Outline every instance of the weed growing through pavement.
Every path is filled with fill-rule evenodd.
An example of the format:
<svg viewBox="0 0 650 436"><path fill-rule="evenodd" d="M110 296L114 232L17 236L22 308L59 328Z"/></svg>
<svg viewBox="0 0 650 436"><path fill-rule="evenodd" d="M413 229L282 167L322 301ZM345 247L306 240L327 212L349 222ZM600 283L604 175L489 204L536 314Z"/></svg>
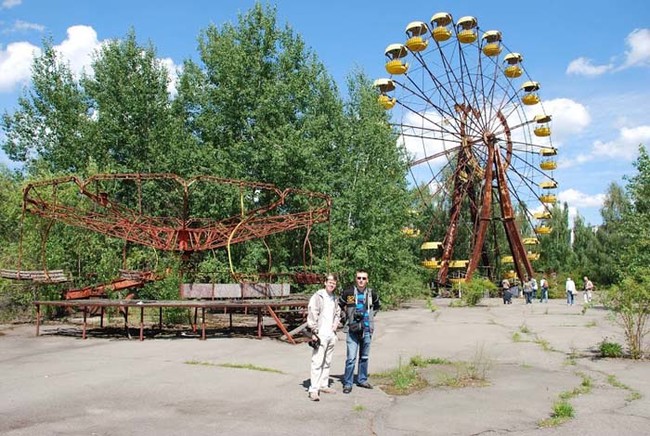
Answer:
<svg viewBox="0 0 650 436"><path fill-rule="evenodd" d="M579 395L590 393L592 389L592 379L583 373L575 373L580 376L582 380L579 386L570 391L566 391L559 394L559 400L554 403L550 418L544 419L537 424L541 427L554 427L562 424L570 419L574 416L574 408L568 400Z"/></svg>
<svg viewBox="0 0 650 436"><path fill-rule="evenodd" d="M183 362L186 364L191 365L209 366L230 368L243 369L259 371L266 372L278 373L283 374L283 372L279 370L271 368L257 366L252 364L245 364L225 363L217 364L209 362L193 360Z"/></svg>
<svg viewBox="0 0 650 436"><path fill-rule="evenodd" d="M591 392L592 388L592 379L588 376L583 373L578 372L577 374L582 378L581 384L577 387L570 391L561 392L559 396L562 400L568 400L577 396L587 394Z"/></svg>
<svg viewBox="0 0 650 436"><path fill-rule="evenodd" d="M492 362L485 353L484 346L479 346L476 350L472 361L468 362L459 362L455 364L456 370L455 375L447 374L441 374L439 381L438 386L444 386L458 388L472 386L484 386L488 384L487 377L487 373L492 366Z"/></svg>
<svg viewBox="0 0 650 436"><path fill-rule="evenodd" d="M406 395L418 390L422 389L428 385L427 381L420 376L415 366L410 364L406 365L402 365L402 358L400 357L397 368L381 373L373 374L373 378L379 379L381 385L386 393L396 395Z"/></svg>
<svg viewBox="0 0 650 436"><path fill-rule="evenodd" d="M425 367L431 365L437 365L448 364L453 363L447 359L435 358L424 358L419 355L411 357L409 364L416 367Z"/></svg>
<svg viewBox="0 0 650 436"><path fill-rule="evenodd" d="M619 358L623 356L623 349L622 345L615 342L608 341L606 337L599 345L599 350L601 357L608 358Z"/></svg>
<svg viewBox="0 0 650 436"><path fill-rule="evenodd" d="M562 424L570 419L574 416L574 411L573 407L569 402L564 400L561 400L554 403L552 412L551 417L541 421L537 424L541 427L553 427L558 426Z"/></svg>
<svg viewBox="0 0 650 436"><path fill-rule="evenodd" d="M439 310L439 308L434 302L433 304L433 300L429 297L428 299L427 297L426 304L427 308L432 312L435 312Z"/></svg>
<svg viewBox="0 0 650 436"><path fill-rule="evenodd" d="M527 334L531 333L530 329L525 325L527 324L523 324L519 327L519 331L522 333Z"/></svg>
<svg viewBox="0 0 650 436"><path fill-rule="evenodd" d="M589 322L584 326L590 328L592 327L596 327L597 326L597 322L594 320L593 320Z"/></svg>
<svg viewBox="0 0 650 436"><path fill-rule="evenodd" d="M625 400L629 402L640 399L642 398L642 394L636 390L621 382L613 375L608 375L607 382L611 385L617 388L626 390L630 393Z"/></svg>
<svg viewBox="0 0 650 436"><path fill-rule="evenodd" d="M577 363L577 359L579 356L577 348L574 346L570 346L570 352L565 360L564 364L567 365L576 365Z"/></svg>
<svg viewBox="0 0 650 436"><path fill-rule="evenodd" d="M359 404L355 404L353 407L353 411L357 412L361 412L365 410L365 407L363 405Z"/></svg>
<svg viewBox="0 0 650 436"><path fill-rule="evenodd" d="M193 360L189 360L184 362L184 363L190 365L209 366L217 366L216 364L209 362Z"/></svg>
<svg viewBox="0 0 650 436"><path fill-rule="evenodd" d="M226 363L217 365L219 366L229 368L243 369L259 371L266 372L278 373L282 374L283 372L279 370L271 368L257 366L252 364L244 364Z"/></svg>
<svg viewBox="0 0 650 436"><path fill-rule="evenodd" d="M534 341L537 344L541 346L544 351L553 351L553 348L552 348L547 340L543 339L538 336L537 335Z"/></svg>
<svg viewBox="0 0 650 436"><path fill-rule="evenodd" d="M514 342L521 342L522 340L521 336L519 332L514 332L512 336L513 343Z"/></svg>

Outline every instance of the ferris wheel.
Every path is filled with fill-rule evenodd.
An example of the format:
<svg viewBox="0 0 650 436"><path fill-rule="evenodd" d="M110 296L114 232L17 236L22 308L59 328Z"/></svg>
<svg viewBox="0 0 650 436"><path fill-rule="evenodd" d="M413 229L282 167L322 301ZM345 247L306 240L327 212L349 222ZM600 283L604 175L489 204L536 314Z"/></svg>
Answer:
<svg viewBox="0 0 650 436"><path fill-rule="evenodd" d="M540 242L538 236L552 233L548 222L556 196L557 183L554 177L557 150L551 143L550 114L545 113L539 94L540 84L530 78L523 66L523 54L508 50L502 40L502 32L495 30L482 31L475 17L465 16L455 21L448 12L435 13L428 22L414 21L407 25L405 41L388 45L385 51L387 77L375 80L381 106L392 111L392 122L410 158L410 171L413 183L420 195L431 206L443 206L447 212L444 234L432 235L427 230L422 248L436 253L422 262L424 266L437 270L437 281L442 284L469 279L480 267L492 271L510 269L512 275L522 280L533 275L532 261L540 257L534 246ZM498 233L508 244L496 244ZM503 252L498 252L496 245L508 245ZM430 240L439 237L441 241Z"/></svg>

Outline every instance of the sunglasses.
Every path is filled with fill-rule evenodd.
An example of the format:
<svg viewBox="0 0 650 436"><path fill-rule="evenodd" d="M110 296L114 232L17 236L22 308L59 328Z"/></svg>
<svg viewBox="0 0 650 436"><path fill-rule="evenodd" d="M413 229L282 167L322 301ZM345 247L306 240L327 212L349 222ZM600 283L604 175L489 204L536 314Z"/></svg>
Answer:
<svg viewBox="0 0 650 436"><path fill-rule="evenodd" d="M357 280L368 280L368 278L366 277L356 277Z"/></svg>

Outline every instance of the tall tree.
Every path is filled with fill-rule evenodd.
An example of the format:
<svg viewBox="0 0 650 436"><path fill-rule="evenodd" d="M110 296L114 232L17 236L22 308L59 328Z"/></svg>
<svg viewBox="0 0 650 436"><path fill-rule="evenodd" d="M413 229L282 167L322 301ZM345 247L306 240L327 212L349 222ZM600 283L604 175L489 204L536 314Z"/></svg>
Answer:
<svg viewBox="0 0 650 436"><path fill-rule="evenodd" d="M640 145L638 159L633 163L638 173L626 178L628 182L626 187L631 203L631 207L628 213L624 218L624 223L622 227L622 236L626 243L621 254L621 270L642 270L650 264L650 158L644 146Z"/></svg>
<svg viewBox="0 0 650 436"><path fill-rule="evenodd" d="M598 228L596 235L600 248L595 258L591 259L594 265L594 269L598 273L593 275L604 285L610 285L617 281L619 276L620 260L624 247L627 243L622 232L622 227L625 219L630 213L631 204L627 196L624 188L616 183L611 183L607 190L603 206L600 211L603 222Z"/></svg>
<svg viewBox="0 0 650 436"><path fill-rule="evenodd" d="M571 233L569 225L569 215L568 206L565 202L562 206L554 205L551 210L552 217L549 221L549 226L553 228L550 235L540 237L540 249L541 255L539 263L539 269L543 271L552 271L554 272L567 271L569 265L573 265L573 254L571 246Z"/></svg>
<svg viewBox="0 0 650 436"><path fill-rule="evenodd" d="M342 184L339 196L334 199L336 205L334 220L337 225L334 241L336 255L352 273L351 266L369 268L375 282L386 287L387 294L397 298L415 287L417 258L413 255L411 242L400 230L409 223L412 205L406 181L407 163L405 151L396 146L397 137L388 125L388 115L377 102L377 97L368 79L358 71L348 80L350 100L346 108L346 123L342 158L337 174Z"/></svg>
<svg viewBox="0 0 650 436"><path fill-rule="evenodd" d="M602 249L593 227L586 225L584 219L578 214L574 220L573 231L574 239L572 247L574 255L575 263L573 269L583 275L589 276L592 281L603 283L603 275L596 261Z"/></svg>
<svg viewBox="0 0 650 436"><path fill-rule="evenodd" d="M189 143L183 135L182 122L173 116L170 97L167 90L169 79L167 70L156 57L156 52L152 45L142 46L137 42L135 33L132 29L124 39L113 40L103 46L95 56L92 64L93 74L84 76L82 83L91 104L90 108L94 120L92 132L88 137L86 146L94 149L93 156L99 167L129 172L171 172L186 173L187 169L178 167L178 162L183 163L183 157L187 152Z"/></svg>
<svg viewBox="0 0 650 436"><path fill-rule="evenodd" d="M6 138L1 147L13 161L23 163L28 172L37 173L44 170L51 172L77 172L87 164L90 156L91 144L87 143L89 127L91 123L88 104L83 90L73 76L68 65L59 58L50 41L45 40L42 54L34 59L32 70L32 85L18 101L18 109L12 114L4 113L2 119L2 127L6 134Z"/></svg>

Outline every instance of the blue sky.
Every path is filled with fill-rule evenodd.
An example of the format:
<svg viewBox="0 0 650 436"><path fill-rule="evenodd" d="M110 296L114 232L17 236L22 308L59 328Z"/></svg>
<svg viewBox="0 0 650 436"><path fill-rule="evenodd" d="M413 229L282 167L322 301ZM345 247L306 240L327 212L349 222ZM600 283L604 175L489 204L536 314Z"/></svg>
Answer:
<svg viewBox="0 0 650 436"><path fill-rule="evenodd" d="M610 182L623 183L623 175L632 173L638 144L650 145L650 6L647 0L634 0L574 2L553 0L528 4L518 1L480 2L475 0L390 2L381 0L351 2L338 0L324 2L288 0L276 0L279 22L289 23L326 66L343 93L347 75L357 67L373 78L386 77L384 50L389 43L404 42L405 24L417 20L427 22L435 12L449 12L456 18L467 15L476 17L482 30L497 29L502 32L505 46L523 55L526 72L543 87L540 92L546 113L552 113L553 145L559 149L558 168L553 176L559 181L558 197L593 224L600 223L599 209ZM254 1L213 1L118 0L104 1L72 0L0 0L0 112L13 110L23 87L28 86L31 58L45 37L51 37L55 45L69 60L73 70L80 71L89 61L90 55L103 41L123 37L132 27L141 43L151 41L172 73L187 58L197 58L197 36L209 25L236 21L238 14L250 8ZM10 165L5 155L0 152L0 161Z"/></svg>

